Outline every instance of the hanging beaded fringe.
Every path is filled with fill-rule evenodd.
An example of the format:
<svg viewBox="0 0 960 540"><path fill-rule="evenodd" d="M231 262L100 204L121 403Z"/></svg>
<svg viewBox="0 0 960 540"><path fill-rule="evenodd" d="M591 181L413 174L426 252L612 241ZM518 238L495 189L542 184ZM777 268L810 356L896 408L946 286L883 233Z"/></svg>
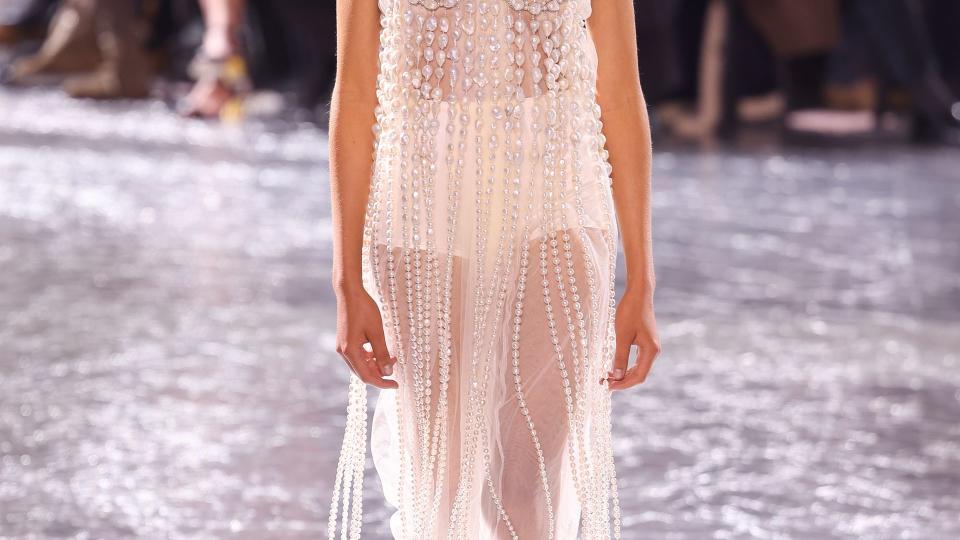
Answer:
<svg viewBox="0 0 960 540"><path fill-rule="evenodd" d="M338 510L342 491L341 540L359 540L362 523L363 478L366 455L367 421L367 388L365 383L351 372L348 394L348 403L344 435L337 467L328 522L328 540L335 540L338 524Z"/></svg>

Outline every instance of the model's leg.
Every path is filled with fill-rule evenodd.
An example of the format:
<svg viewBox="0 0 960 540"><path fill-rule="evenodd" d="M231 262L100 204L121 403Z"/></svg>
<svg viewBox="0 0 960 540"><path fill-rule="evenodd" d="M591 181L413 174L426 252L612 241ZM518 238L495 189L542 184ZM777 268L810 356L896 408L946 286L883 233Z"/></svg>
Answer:
<svg viewBox="0 0 960 540"><path fill-rule="evenodd" d="M205 30L202 46L204 53L211 58L222 58L234 53L238 48L237 36L242 20L243 11L245 4L245 0L200 0L204 20Z"/></svg>
<svg viewBox="0 0 960 540"><path fill-rule="evenodd" d="M510 319L505 321L507 349L503 373L506 396L498 410L499 426L498 436L502 455L498 479L505 509L519 538L545 538L551 519L555 522L555 539L573 539L577 529L577 487L587 479L576 478L568 458L568 443L572 442L578 454L585 449L578 446L581 441L571 438L567 397L575 410L579 409L578 398L589 382L585 373L584 342L590 350L586 358L594 358L596 344L591 335L596 325L592 317L594 302L593 292L601 281L596 273L606 270L597 261L592 238L585 253L579 231L557 232L555 247L549 237L544 245L537 239L529 244L527 276L520 280L525 290L517 291L509 308ZM497 527L498 538L511 538L503 522ZM593 283L591 287L588 271L591 266Z"/></svg>
<svg viewBox="0 0 960 540"><path fill-rule="evenodd" d="M245 5L245 0L200 0L205 30L200 52L191 67L191 75L196 78L197 82L179 106L181 114L190 116L211 117L219 115L223 107L237 92L226 79L246 79L245 67L241 69L239 34L243 20ZM226 67L229 62L233 62L233 67Z"/></svg>

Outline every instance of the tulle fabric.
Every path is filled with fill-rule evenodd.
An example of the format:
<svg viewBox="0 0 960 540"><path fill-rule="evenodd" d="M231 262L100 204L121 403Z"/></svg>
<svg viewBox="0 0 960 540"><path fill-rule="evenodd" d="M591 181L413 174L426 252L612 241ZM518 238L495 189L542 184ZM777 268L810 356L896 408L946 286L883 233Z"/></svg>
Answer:
<svg viewBox="0 0 960 540"><path fill-rule="evenodd" d="M467 499L470 508L462 537L472 539L512 538L507 518L518 538L546 538L549 525L546 509L552 506L555 517L555 538L576 539L580 517L580 506L572 475L568 442L571 436L560 376L540 292L534 289L524 302L520 339L523 397L539 436L552 498L547 502L529 426L520 411L509 354L513 307L516 300L516 268L501 276L508 281L508 306L502 308L505 313L488 315L494 320L487 337L477 339L463 327L475 316L468 298L478 285L470 270L472 260L455 258L453 283L455 317L451 328L456 340L450 374L452 384L448 391L448 462L436 473L439 486L416 486L412 479L419 474L401 471L402 458L408 468L416 459L417 429L413 423L415 402L411 369L397 371L400 389L380 391L373 418L371 449L386 499L395 508L409 508L417 492L432 500L440 492L436 521L431 528L409 514L405 521L399 509L392 515L390 527L395 539L447 538L450 531L449 517L461 479L462 447L470 421L466 395L475 377L465 365L470 357L488 357L490 373L483 414L487 423L481 442L492 456L485 470L481 449L475 450L478 460L465 471L474 478ZM573 384L573 392L595 393L585 399L593 403L606 388L600 384L602 336L592 336L589 356L594 362L586 365L582 379ZM607 247L598 228L585 231L589 239L585 258L577 260L575 273L583 283L585 265L605 261ZM410 344L403 338L418 315L400 309L401 335L389 337L390 347L410 357ZM606 428L605 417L592 424L594 414L586 413L581 451L594 449L593 430ZM427 362L432 375L430 414L435 417L438 399L439 359L432 355ZM571 365L576 354L568 332L561 333L560 348ZM490 491L498 494L506 516L500 514ZM556 286L550 288L554 305L561 305ZM539 249L537 239L530 248L533 253ZM403 447L400 438L401 423L405 433Z"/></svg>
<svg viewBox="0 0 960 540"><path fill-rule="evenodd" d="M364 285L380 306L389 349L399 360L394 370L399 389L379 391L370 432L371 452L387 503L393 508L389 527L395 539L619 538L619 506L610 440L610 390L599 381L612 364L615 259L618 233L595 93L596 55L582 21L589 13L589 0L542 2L547 12L521 0L447 0L450 7L438 7L429 0L379 0L382 12L380 96L374 169L364 235ZM349 491L362 477L366 414L365 395L353 380L350 412L335 489L345 492L332 506L330 536L334 538L337 502L343 502L344 538L359 538L361 501ZM440 91L425 91L410 81L411 65L421 74L425 48L433 47L446 27L445 46L470 48L478 60L471 75L485 84L464 85L432 74ZM549 72L544 79L501 80L494 66L517 65L516 55L538 50L551 57L554 64L539 61L519 66L528 74L535 65ZM465 63L464 49L452 60L436 61L436 49L428 55L435 67L448 70ZM481 60L478 47L464 47L468 35L487 51ZM550 33L530 21L548 21Z"/></svg>

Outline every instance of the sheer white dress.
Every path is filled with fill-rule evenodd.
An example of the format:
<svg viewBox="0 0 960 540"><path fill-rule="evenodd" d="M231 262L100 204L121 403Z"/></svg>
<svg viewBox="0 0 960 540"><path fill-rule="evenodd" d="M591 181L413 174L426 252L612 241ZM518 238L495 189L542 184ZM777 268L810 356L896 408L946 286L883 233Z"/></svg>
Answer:
<svg viewBox="0 0 960 540"><path fill-rule="evenodd" d="M371 193L366 213L363 262L365 286L381 308L389 349L399 358L394 373L400 388L380 391L368 434L365 384L351 374L347 422L329 518L329 537L360 538L362 486L367 436L386 500L394 508L389 525L395 539L591 539L620 537L619 501L611 446L610 389L599 381L612 366L615 267L618 233L611 193L611 176L596 98L597 53L586 23L592 0L379 0L381 20L377 118Z"/></svg>

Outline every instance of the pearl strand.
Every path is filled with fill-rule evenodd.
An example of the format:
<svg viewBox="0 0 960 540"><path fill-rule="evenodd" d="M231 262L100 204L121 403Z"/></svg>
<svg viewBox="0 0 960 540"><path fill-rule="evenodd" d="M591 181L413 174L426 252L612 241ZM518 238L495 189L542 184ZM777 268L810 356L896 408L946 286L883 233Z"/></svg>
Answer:
<svg viewBox="0 0 960 540"><path fill-rule="evenodd" d="M496 139L497 121L503 116L498 99L501 98L499 77L495 77L492 86L493 105L491 111L493 119L493 132L490 136L490 175L487 189L481 192L478 184L478 201L483 201L483 193L487 194L486 205L480 204L478 221L482 220L482 224L476 230L478 260L485 261L485 250L488 244L486 234L490 220L490 206L494 197L493 184L496 173L496 150L499 146ZM504 207L498 239L496 257L492 277L501 277L501 284L499 288L489 287L490 293L477 304L483 308L479 310L479 322L475 311L475 334L477 343L481 339L485 328L493 292L499 290L497 306L494 311L495 317L494 329L500 324L506 284L502 276L504 234L506 230L506 207ZM482 446L484 474L489 488L489 492L499 514L506 523L511 535L515 535L512 525L493 484L490 469L489 442ZM500 5L482 2L478 5L481 16L481 26L491 28L496 31ZM489 434L489 421L486 411L486 391L479 392L479 403L474 403L476 415L480 415L480 433ZM492 357L493 349L489 346L485 356L483 382L487 384ZM478 86L477 99L481 101L487 81L481 68L481 77L474 79ZM477 170L483 170L480 134L477 136ZM497 55L491 58L491 72L496 72ZM480 112L478 108L477 133L482 133ZM495 53L499 48L499 44L490 42L490 50ZM477 283L484 282L483 273L478 271ZM472 455L475 450L476 442L472 440L469 444ZM479 59L483 67L485 53L481 51ZM494 17L492 23L485 15L491 11ZM508 243L512 254L512 237ZM509 196L506 186L505 195ZM471 440L476 437L468 435ZM461 493L457 493L460 500Z"/></svg>
<svg viewBox="0 0 960 540"><path fill-rule="evenodd" d="M580 307L579 296L576 283L572 251L566 216L566 160L562 154L555 160L558 167L559 186L558 190L559 208L555 204L552 208L550 239L553 267L559 299L565 316L571 349L569 354L573 360L575 393L576 402L582 404L586 392L577 351L577 329L574 325L574 317L580 325L581 338L585 343L584 316ZM570 394L566 368L557 336L555 327L551 326L552 337L565 387L569 429L568 447L571 463L571 473L580 503L584 506L583 520L587 533L592 525L593 508L581 481L583 475L589 476L592 469L586 462L589 456L583 445L583 436L579 420L582 413L582 405L579 409ZM563 248L563 254L571 287L571 295L576 314L571 312L558 248L557 230L560 231ZM567 116L561 107L557 122L562 126ZM545 297L549 306L549 294L546 283L546 274L544 271L545 285ZM585 248L583 254L585 261L589 260ZM582 348L586 353L586 342ZM558 131L553 131L554 139ZM559 214L559 224L556 218ZM586 366L586 356L583 361Z"/></svg>
<svg viewBox="0 0 960 540"><path fill-rule="evenodd" d="M558 250L556 217L558 210L563 222L558 227L563 231L564 253L568 267L582 339L586 340L584 322L573 277L572 258L566 221L566 195L563 188L566 181L566 159L552 155L544 161L555 167L548 176L546 187L549 195L545 202L546 213L551 217L549 234L541 242L541 262L544 286L544 297L552 339L563 379L571 435L568 439L568 449L571 456L572 474L577 492L584 509L582 517L586 537L590 537L590 532L594 527L594 490L588 497L582 488L578 467L591 477L588 453L584 451L581 425L582 411L575 411L562 350L559 345L546 272L546 241L549 236L560 299L567 317L572 347L571 355L574 359L575 380L580 380L576 400L582 404L589 389L583 384L576 355L576 337L563 280ZM543 22L544 34L544 49L548 54L546 61L548 65L546 83L550 92L555 93L566 89L569 85L566 79L559 79L557 66L566 66L569 47L565 44L558 46L558 33L568 36L572 25L569 21L548 19ZM552 127L547 130L551 137L550 149L562 148L557 134L567 128L565 106L550 110L548 117ZM553 181L549 179L558 175L560 179L559 209L554 202ZM586 250L584 244L584 256L587 261ZM586 237L581 229L581 239ZM562 98L558 97L559 103L563 103ZM578 454L576 447L582 449Z"/></svg>
<svg viewBox="0 0 960 540"><path fill-rule="evenodd" d="M529 264L528 249L526 242L530 236L525 232L523 237L525 243L521 255L521 269L514 320L514 330L512 340L512 357L514 381L517 398L521 413L526 421L537 454L538 470L543 488L545 501L547 506L548 524L547 538L553 538L555 527L555 519L551 493L542 448L536 428L525 401L520 373L519 354L519 340L520 324L523 311L523 299L525 295L526 281Z"/></svg>
<svg viewBox="0 0 960 540"><path fill-rule="evenodd" d="M607 220L603 235L607 239L609 280L607 297L608 303L608 320L606 326L606 339L603 345L601 356L603 367L611 367L616 347L615 324L616 299L615 276L618 243L617 223L611 197L612 181L612 167L608 160L609 153L604 146L605 138L602 132L601 110L596 98L595 85L588 90L592 106L592 133L600 159L596 168L597 186L604 202L604 216ZM600 424L597 428L602 444L597 455L607 456L605 476L609 477L609 491L612 501L614 521L614 536L617 540L621 539L621 514L614 456L610 441L612 428L611 397L610 392L605 392L600 397L602 407L598 420Z"/></svg>
<svg viewBox="0 0 960 540"><path fill-rule="evenodd" d="M596 392L596 387L588 382L599 376L597 365L589 363L590 353L588 347L592 333L587 330L577 293L569 237L564 235L564 248L571 288L574 294L574 305L583 347L584 370L578 377L581 390L578 394L577 412L574 422L581 454L581 467L590 477L594 477L596 466L593 462L593 454L584 450L582 435L586 403L593 402L589 397ZM582 164L578 152L574 152L573 182L579 235L588 288L591 299L591 310L589 316L592 328L601 325L600 294L594 276L594 261L587 248L589 242L584 221L580 174ZM591 482L586 500L585 527L606 530L606 511L594 507L604 496L605 490L595 482ZM562 31L565 38L560 49L565 56L570 52L569 42L578 42L570 39L570 34L576 32L576 38L584 39L586 31L582 19L570 19L563 22ZM583 78L588 78L593 71L584 59L583 49L579 48L575 57L576 67L572 69L574 76L582 73L581 77L572 77L573 84L583 88ZM574 149L579 150L580 137L578 128L569 129L567 107L562 114L563 132L572 133L571 140ZM575 94L569 105L572 116L578 117L578 102ZM566 212L561 212L562 220L561 230L567 230ZM560 196L566 206L567 199L565 193Z"/></svg>
<svg viewBox="0 0 960 540"><path fill-rule="evenodd" d="M351 372L348 393L348 405L344 436L338 461L328 522L328 539L335 539L337 530L339 497L342 490L343 496L342 503L341 540L359 540L362 523L362 484L365 460L367 407L366 402L366 384Z"/></svg>
<svg viewBox="0 0 960 540"><path fill-rule="evenodd" d="M513 68L512 64L506 67L504 79L507 83L502 95L500 91L500 78L494 78L494 99L497 103L492 111L495 121L504 118L504 145L494 145L495 139L491 138L491 191L495 170L496 156L493 151L497 147L504 149L505 162L502 173L503 185L502 190L504 202L501 217L501 226L493 275L500 278L495 316L494 328L499 328L503 318L508 285L504 262L513 260L519 212L520 184L520 167L522 155L519 151L515 157L511 149L513 142L513 122L521 117L519 93L512 81ZM488 442L482 447L484 472L490 495L500 517L504 522L511 537L516 540L518 536L494 484L491 471L491 458ZM505 28L511 33L514 25L512 13L507 13L504 18ZM484 433L489 430L489 420L484 407L483 418ZM504 257L503 249L508 220L509 222L509 237L505 239L508 250ZM505 98L508 102L501 110L500 97ZM518 136L518 146L522 149L522 131ZM493 359L487 358L486 369L488 370ZM514 39L507 38L507 42L511 47L514 43ZM491 347L488 351L488 357L494 353ZM494 65L492 72L499 72ZM499 16L499 11L495 9L494 14ZM511 189L511 182L515 184L515 188Z"/></svg>
<svg viewBox="0 0 960 540"><path fill-rule="evenodd" d="M422 301L420 231L421 211L420 198L429 165L429 156L424 154L424 149L429 147L430 108L427 99L418 99L415 108L413 171L409 189L409 211L407 206L406 185L401 186L402 213L404 273L409 335L413 367L412 373L416 423L414 433L417 458L413 461L413 506L414 530L422 530L424 517L424 493L431 484L424 469L427 465L429 450L429 410L430 404L429 357L425 355L423 305ZM422 96L426 98L430 96L432 68L424 57L422 45L426 28L431 21L420 14L413 18L417 26L414 34L415 67L425 78L420 83ZM409 240L405 229L408 222L410 226Z"/></svg>
<svg viewBox="0 0 960 540"><path fill-rule="evenodd" d="M461 473L452 510L448 534L449 539L460 538L465 532L466 524L462 523L467 498L473 489L472 479L475 456L476 439L480 421L477 404L478 368L479 351L473 349L471 359L466 420L466 436L461 457ZM475 80L473 58L473 53L476 47L475 30L476 32L475 9L473 2L466 2L463 8L466 14L461 26L466 36L464 46L466 53L463 59L463 68L464 72L463 87L464 93L470 89ZM480 132L480 121L482 113L482 99L483 95L481 86L474 99L476 117L474 128L477 133L475 142L477 170L482 170L482 144ZM476 190L475 232L481 231L481 214L482 198L478 183ZM476 296L480 293L476 289L474 302L473 319L473 343L482 343L478 334L478 305ZM482 260L482 246L478 240L476 256L477 260ZM478 58L480 62L479 71L483 70L485 57L481 52ZM470 106L464 102L464 107Z"/></svg>
<svg viewBox="0 0 960 540"><path fill-rule="evenodd" d="M438 439L437 447L440 458L436 483L434 489L434 498L428 530L433 530L433 522L440 510L440 501L443 490L443 481L446 477L447 451L447 398L450 364L452 357L451 343L453 336L450 308L452 301L451 293L453 277L453 255L459 209L460 178L463 171L463 152L464 144L462 138L466 130L461 130L461 139L457 146L460 151L461 158L457 160L457 169L454 173L454 159L455 151L453 141L454 128L453 119L455 115L452 104L448 110L447 131L451 138L447 148L447 163L448 185L453 186L448 195L447 202L449 210L447 216L447 254L444 273L443 293L441 321L440 368L440 401L437 407L436 427L440 429L438 434L435 429L435 435Z"/></svg>
<svg viewBox="0 0 960 540"><path fill-rule="evenodd" d="M447 101L446 130L449 137L446 162L448 176L447 185L452 187L448 194L448 201L446 258L443 287L437 289L437 304L441 305L439 346L440 360L439 378L440 386L436 421L434 427L434 443L431 459L437 454L438 466L438 477L434 485L434 498L429 519L425 530L432 531L439 511L441 496L444 492L444 486L447 458L447 400L449 373L452 352L451 347L452 333L450 308L452 300L451 296L454 250L454 241L456 237L460 180L462 175L463 163L462 155L465 147L463 140L466 134L465 119L460 131L460 140L457 146L460 158L456 160L457 166L455 173L454 166L455 149L453 136L455 131L453 120L456 115L452 98ZM441 48L441 54L446 57L444 50L449 42L447 35L450 29L449 20L444 17L438 23L441 33L438 44ZM453 36L455 46L460 36L460 31L457 25L461 16L457 13ZM457 71L450 69L449 85L454 88L457 78Z"/></svg>
<svg viewBox="0 0 960 540"><path fill-rule="evenodd" d="M407 208L409 193L416 181L416 174L419 163L416 143L419 143L421 110L417 92L412 92L405 86L402 113L404 122L401 140L403 163L400 174L400 228L401 242L400 249L403 265L405 282L406 310L409 332L405 337L398 323L398 337L402 336L405 341L399 348L403 359L398 358L398 367L402 362L405 376L409 368L409 378L402 379L412 385L401 393L396 403L399 437L399 449L400 513L402 534L406 537L406 530L419 530L417 508L411 509L408 496L419 492L416 461L409 454L407 438L410 434L406 425L407 413L410 409L409 402L413 401L414 416L413 435L415 444L422 408L422 386L418 355L412 337L414 330L409 319L413 317L410 255L408 241L408 224L410 220ZM404 76L411 72L419 73L420 52L418 42L407 39ZM394 252L391 248L388 262L392 297L397 300L396 282L398 278L396 264L391 264ZM414 24L422 27L423 17L417 16L408 8L404 13L404 21L407 28L412 28ZM409 151L411 135L415 140L413 151ZM408 465L411 469L409 477L405 472ZM408 359L407 354L407 341L410 346ZM418 89L419 83L413 83L414 89ZM413 118L411 123L411 109Z"/></svg>

